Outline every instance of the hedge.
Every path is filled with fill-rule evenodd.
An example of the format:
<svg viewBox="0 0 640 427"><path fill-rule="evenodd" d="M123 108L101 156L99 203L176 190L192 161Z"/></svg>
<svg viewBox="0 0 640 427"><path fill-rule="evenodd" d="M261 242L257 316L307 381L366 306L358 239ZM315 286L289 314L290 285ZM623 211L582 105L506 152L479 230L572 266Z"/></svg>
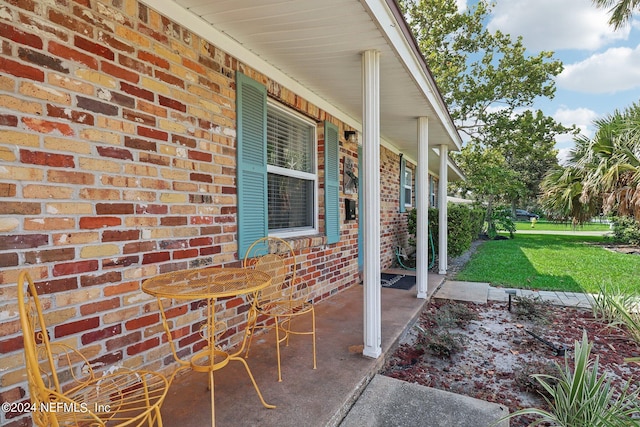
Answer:
<svg viewBox="0 0 640 427"><path fill-rule="evenodd" d="M485 210L460 204L449 204L447 209L448 215L448 255L452 257L460 256L470 248L472 241L478 239L481 233L484 224ZM438 243L438 232L439 210L436 208L429 208L429 230L432 234L433 241ZM411 237L409 242L415 246L417 210L414 209L409 212L408 219L408 231ZM439 248L436 243L435 248L436 254Z"/></svg>

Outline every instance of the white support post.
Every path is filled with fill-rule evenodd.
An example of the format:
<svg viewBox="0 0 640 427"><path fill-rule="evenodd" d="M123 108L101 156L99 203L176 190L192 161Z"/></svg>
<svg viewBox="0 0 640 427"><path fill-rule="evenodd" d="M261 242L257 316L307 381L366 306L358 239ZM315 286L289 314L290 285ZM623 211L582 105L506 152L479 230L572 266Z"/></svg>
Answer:
<svg viewBox="0 0 640 427"><path fill-rule="evenodd" d="M363 204L364 236L364 344L363 355L372 358L378 358L381 354L381 323L380 240L380 95L379 75L380 61L380 52L369 50L362 53L363 110L363 190L361 195Z"/></svg>
<svg viewBox="0 0 640 427"><path fill-rule="evenodd" d="M417 263L416 278L417 298L426 299L428 295L428 277L429 235L428 219L429 197L428 160L429 151L428 140L428 117L419 117L417 122L418 130L418 160L416 178L416 196L417 218L416 245L416 255Z"/></svg>
<svg viewBox="0 0 640 427"><path fill-rule="evenodd" d="M439 146L440 156L440 166L438 199L439 221L439 274L443 275L446 274L448 267L448 230L447 223L448 219L447 206L448 163L448 146L443 144Z"/></svg>

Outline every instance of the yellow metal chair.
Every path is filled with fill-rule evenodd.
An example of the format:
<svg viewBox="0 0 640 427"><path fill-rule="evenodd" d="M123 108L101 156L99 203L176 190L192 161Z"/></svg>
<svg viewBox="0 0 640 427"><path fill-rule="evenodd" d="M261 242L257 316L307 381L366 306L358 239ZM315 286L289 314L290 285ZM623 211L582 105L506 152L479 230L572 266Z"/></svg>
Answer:
<svg viewBox="0 0 640 427"><path fill-rule="evenodd" d="M18 281L18 301L21 325L24 339L24 347L33 421L39 426L162 426L160 407L167 393L169 383L163 375L155 372L123 369L101 375L93 370L89 362L80 352L66 345L51 343L49 335L51 331L47 330L41 304L34 284L30 276L25 272L21 272Z"/></svg>
<svg viewBox="0 0 640 427"><path fill-rule="evenodd" d="M313 350L313 369L316 369L316 350L315 313L310 288L300 281L296 275L297 265L295 254L290 244L282 239L273 237L265 237L254 242L249 248L245 256L244 263L244 268L253 268L268 273L272 278L272 284L258 293L254 304L257 311L257 316L250 317L250 338L245 357L247 356L256 327L261 328L268 328L275 327L278 370L278 381L282 381L281 370L280 343L284 342L288 345L290 335L311 335ZM293 321L299 317L307 314L311 316L311 330L301 330L293 327ZM257 326L257 318L261 315L269 317L263 326Z"/></svg>

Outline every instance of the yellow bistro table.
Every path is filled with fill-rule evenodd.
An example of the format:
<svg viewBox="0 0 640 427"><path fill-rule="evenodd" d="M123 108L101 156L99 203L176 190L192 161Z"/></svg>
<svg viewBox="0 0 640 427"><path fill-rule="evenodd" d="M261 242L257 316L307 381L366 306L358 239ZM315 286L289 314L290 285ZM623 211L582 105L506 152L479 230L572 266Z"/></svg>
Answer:
<svg viewBox="0 0 640 427"><path fill-rule="evenodd" d="M223 368L232 360L240 361L244 366L263 405L267 408L276 408L265 402L246 361L240 355L244 350L249 332L249 325L256 320L256 309L252 306L248 313L247 325L241 346L236 352L230 353L216 346L216 336L224 331L226 325L215 322L215 303L218 298L231 297L246 294L254 294L271 284L271 277L266 273L252 269L240 268L226 268L210 267L193 270L184 270L162 274L144 281L141 288L144 292L157 297L163 324L175 359L181 366L177 370L189 368L198 372L208 372L211 398L211 409L212 425L215 425L214 386L214 371ZM207 311L206 322L201 328L201 334L207 342L206 347L191 356L190 360L183 360L178 356L168 320L165 306L161 299L190 300L206 300Z"/></svg>

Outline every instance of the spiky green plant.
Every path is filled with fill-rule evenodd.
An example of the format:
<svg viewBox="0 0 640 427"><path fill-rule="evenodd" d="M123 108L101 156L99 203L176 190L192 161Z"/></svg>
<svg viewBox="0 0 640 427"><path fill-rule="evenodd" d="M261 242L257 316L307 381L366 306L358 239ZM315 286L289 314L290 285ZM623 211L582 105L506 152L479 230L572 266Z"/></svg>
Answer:
<svg viewBox="0 0 640 427"><path fill-rule="evenodd" d="M615 301L624 306L629 304L631 296L628 292L622 292L619 287L615 287L611 285L599 285L599 290L598 294L594 295L591 301L591 306L594 317L610 324L618 322L617 308L611 303Z"/></svg>
<svg viewBox="0 0 640 427"><path fill-rule="evenodd" d="M610 327L622 329L632 339L636 342L640 343L640 296L636 293L623 292L617 288L601 286L599 294L594 297L592 304L592 309L594 316L608 323Z"/></svg>
<svg viewBox="0 0 640 427"><path fill-rule="evenodd" d="M624 325L627 333L636 343L640 343L640 314L638 311L638 299L634 299L625 305L622 302L614 300L611 301L612 306L615 308L619 322Z"/></svg>
<svg viewBox="0 0 640 427"><path fill-rule="evenodd" d="M589 342L585 331L581 342L575 341L574 361L572 369L569 357L565 358L564 366L559 366L561 374L557 377L551 375L537 374L532 376L540 383L550 397L543 396L550 407L549 411L537 408L528 408L517 411L501 419L498 423L510 418L521 415L533 415L539 417L529 426L545 425L569 427L581 426L598 427L613 426L618 427L640 426L640 408L638 401L640 395L638 390L632 391L628 381L621 391L614 388L611 379L599 373L598 357L590 358L592 346ZM552 386L553 381L558 382Z"/></svg>

